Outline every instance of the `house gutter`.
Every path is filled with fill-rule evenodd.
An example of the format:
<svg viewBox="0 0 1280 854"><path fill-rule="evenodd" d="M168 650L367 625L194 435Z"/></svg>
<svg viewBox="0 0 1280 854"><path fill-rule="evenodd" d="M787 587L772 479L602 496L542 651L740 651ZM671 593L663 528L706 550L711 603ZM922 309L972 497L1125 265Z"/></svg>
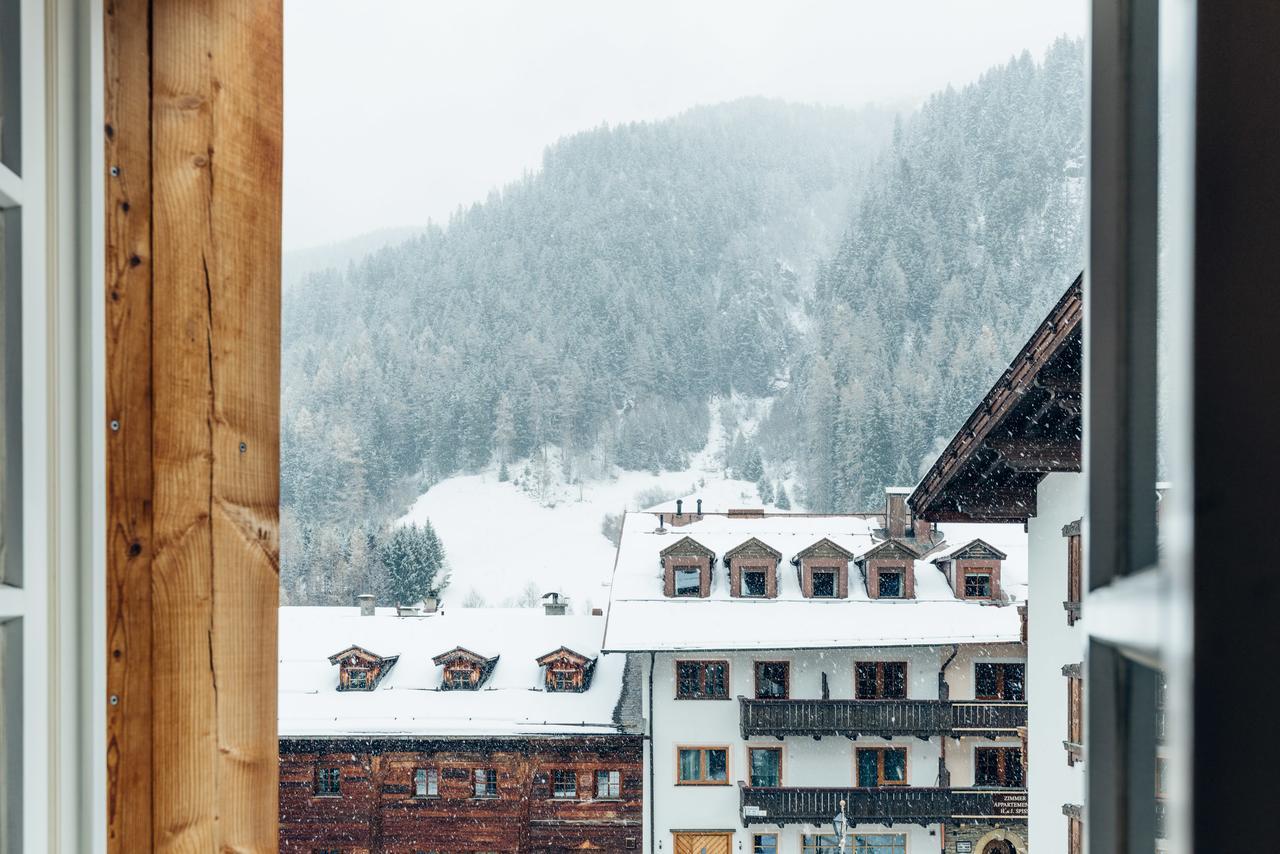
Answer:
<svg viewBox="0 0 1280 854"><path fill-rule="evenodd" d="M656 655L655 651L650 651L650 664L648 676L648 710L649 774L649 854L655 854L655 836L656 832L655 817L656 799L654 755L654 672L656 664Z"/></svg>

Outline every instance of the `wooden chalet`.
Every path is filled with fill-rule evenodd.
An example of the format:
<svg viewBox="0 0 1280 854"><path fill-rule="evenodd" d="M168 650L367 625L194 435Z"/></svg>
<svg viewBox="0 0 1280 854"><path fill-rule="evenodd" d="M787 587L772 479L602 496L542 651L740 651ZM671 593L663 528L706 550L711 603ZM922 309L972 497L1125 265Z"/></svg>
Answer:
<svg viewBox="0 0 1280 854"><path fill-rule="evenodd" d="M383 657L357 646L353 645L329 657L329 663L340 666L338 690L374 690L384 674L397 662L398 656Z"/></svg>

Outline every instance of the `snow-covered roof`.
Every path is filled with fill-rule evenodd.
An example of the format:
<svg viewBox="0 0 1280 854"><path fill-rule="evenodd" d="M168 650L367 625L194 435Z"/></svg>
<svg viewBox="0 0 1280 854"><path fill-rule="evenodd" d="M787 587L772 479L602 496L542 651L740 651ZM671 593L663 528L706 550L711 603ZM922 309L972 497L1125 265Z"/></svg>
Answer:
<svg viewBox="0 0 1280 854"><path fill-rule="evenodd" d="M985 546L1000 555L1005 556L1003 550L980 538L976 537L967 541L961 541L949 544L944 544L944 548L929 553L929 562L936 563L952 559L956 555L972 547Z"/></svg>
<svg viewBox="0 0 1280 854"><path fill-rule="evenodd" d="M379 608L374 616L361 616L356 607L281 607L279 613L279 733L286 737L361 735L390 735L432 737L617 733L614 715L622 691L624 656L600 656L604 618L597 616L548 616L542 609L451 608L446 605L437 614L398 618L392 608ZM328 660L337 651L354 645L383 657L399 656L399 660L373 691L338 691L338 668ZM442 668L432 662L433 657L458 646L498 661L480 691L440 690ZM539 657L563 647L597 661L588 688L582 692L546 692Z"/></svg>
<svg viewBox="0 0 1280 854"><path fill-rule="evenodd" d="M958 600L942 572L931 563L936 548L915 561L915 600L870 600L856 566L851 566L848 600L804 598L791 558L824 537L856 556L883 541L872 536L880 520L865 515L769 514L756 518L707 513L703 518L677 528L659 528L655 514L627 513L619 546L603 648L608 652L648 650L703 650L827 648L1009 642L1020 640L1020 619L1014 606ZM1014 602L1025 598L1027 571L1027 539L1022 524L943 524L944 547L980 538L1008 554L1002 565L1002 589ZM782 553L775 599L731 598L723 554L753 536ZM686 535L717 553L708 598L665 598L659 552Z"/></svg>

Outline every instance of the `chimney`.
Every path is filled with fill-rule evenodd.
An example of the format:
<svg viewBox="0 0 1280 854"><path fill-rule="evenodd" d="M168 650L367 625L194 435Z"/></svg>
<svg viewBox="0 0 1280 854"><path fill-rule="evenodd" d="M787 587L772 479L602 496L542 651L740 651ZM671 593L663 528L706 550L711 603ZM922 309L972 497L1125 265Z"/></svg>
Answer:
<svg viewBox="0 0 1280 854"><path fill-rule="evenodd" d="M702 516L702 499L698 498L696 501L697 515L700 519Z"/></svg>
<svg viewBox="0 0 1280 854"><path fill-rule="evenodd" d="M663 530L664 526L664 514L659 514L659 531Z"/></svg>
<svg viewBox="0 0 1280 854"><path fill-rule="evenodd" d="M903 538L911 524L910 512L907 503L907 498L911 491L911 488L889 487L886 491L886 501L885 524L888 537L893 538Z"/></svg>
<svg viewBox="0 0 1280 854"><path fill-rule="evenodd" d="M676 499L676 516L683 516L683 499Z"/></svg>
<svg viewBox="0 0 1280 854"><path fill-rule="evenodd" d="M375 597L371 594L361 594L356 597L359 605L361 616L375 616Z"/></svg>
<svg viewBox="0 0 1280 854"><path fill-rule="evenodd" d="M439 597L439 592L436 590L430 590L424 599L423 608L424 613L435 613L438 611L440 602Z"/></svg>
<svg viewBox="0 0 1280 854"><path fill-rule="evenodd" d="M561 601L559 592L551 592L543 595L544 603L544 611L546 615L551 616L565 615L567 611L567 603Z"/></svg>
<svg viewBox="0 0 1280 854"><path fill-rule="evenodd" d="M603 616L603 608L592 608L591 615L596 617Z"/></svg>

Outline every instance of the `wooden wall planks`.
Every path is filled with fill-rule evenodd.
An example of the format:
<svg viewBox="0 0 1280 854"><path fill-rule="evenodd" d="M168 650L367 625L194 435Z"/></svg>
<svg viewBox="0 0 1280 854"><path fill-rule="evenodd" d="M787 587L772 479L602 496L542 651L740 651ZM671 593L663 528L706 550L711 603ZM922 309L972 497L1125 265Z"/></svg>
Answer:
<svg viewBox="0 0 1280 854"><path fill-rule="evenodd" d="M108 447L108 691L118 699L109 716L108 847L112 851L274 851L277 843L276 621L278 594L279 346L282 65L282 13L280 0L111 0L106 4L107 364Z"/></svg>

